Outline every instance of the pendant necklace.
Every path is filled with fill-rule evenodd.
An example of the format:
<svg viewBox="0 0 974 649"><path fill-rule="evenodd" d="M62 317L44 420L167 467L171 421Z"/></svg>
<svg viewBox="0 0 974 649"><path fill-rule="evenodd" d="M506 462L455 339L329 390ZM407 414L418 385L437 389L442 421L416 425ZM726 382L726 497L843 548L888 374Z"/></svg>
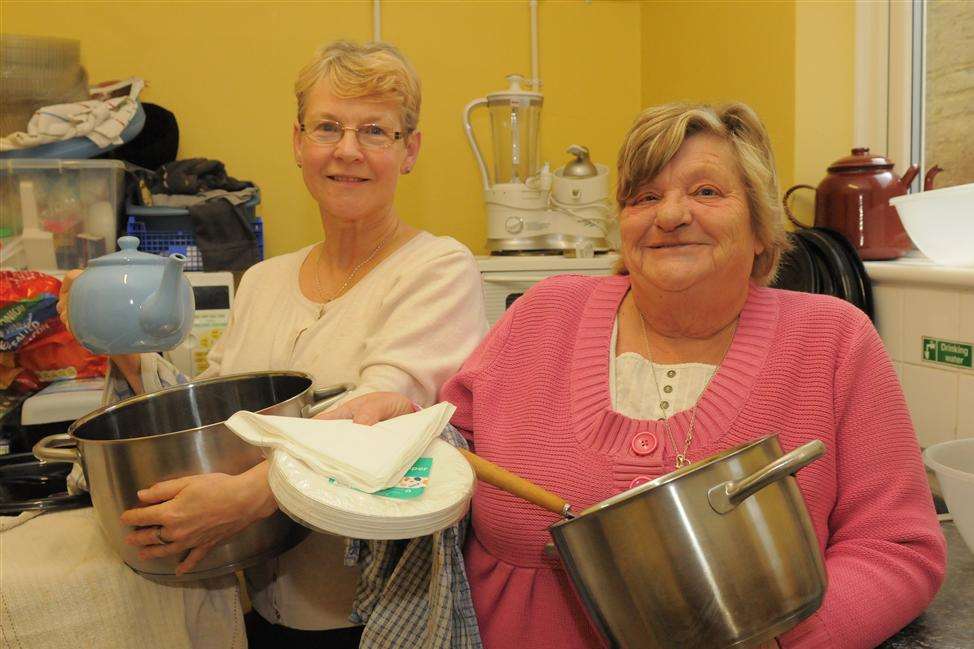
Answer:
<svg viewBox="0 0 974 649"><path fill-rule="evenodd" d="M318 247L318 251L315 262L314 277L317 292L323 301L322 306L322 310L319 316L323 313L324 306L342 295L346 290L361 268L370 262L378 253L395 235L398 232L399 226L398 220L395 227L391 233L381 240L366 258L354 266L348 274L339 289L330 297L326 296L321 286L319 270L323 245Z"/></svg>
<svg viewBox="0 0 974 649"><path fill-rule="evenodd" d="M729 344L722 355L721 359L711 372L697 401L691 409L689 425L682 452L680 451L670 427L668 414L664 408L663 412L663 425L669 441L676 453L676 468L681 468L691 463L688 453L693 437L696 413L699 402L724 359L731 345ZM641 326L644 341L646 348L646 358L650 365L651 372L660 403L664 402L656 372L656 368L652 358L647 330L644 318L638 308L633 297L632 302Z"/></svg>

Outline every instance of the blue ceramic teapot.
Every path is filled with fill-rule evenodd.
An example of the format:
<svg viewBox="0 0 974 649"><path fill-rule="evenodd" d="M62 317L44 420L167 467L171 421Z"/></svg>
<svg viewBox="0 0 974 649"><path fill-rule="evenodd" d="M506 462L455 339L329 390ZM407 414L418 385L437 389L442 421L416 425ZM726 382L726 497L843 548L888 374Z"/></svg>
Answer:
<svg viewBox="0 0 974 649"><path fill-rule="evenodd" d="M75 280L70 289L69 321L73 335L89 350L102 354L122 354L165 351L174 348L184 340L192 328L195 305L193 291L182 270L187 257L174 253L167 258L138 251L139 239L129 235L118 239L119 251L90 261L87 269Z"/></svg>

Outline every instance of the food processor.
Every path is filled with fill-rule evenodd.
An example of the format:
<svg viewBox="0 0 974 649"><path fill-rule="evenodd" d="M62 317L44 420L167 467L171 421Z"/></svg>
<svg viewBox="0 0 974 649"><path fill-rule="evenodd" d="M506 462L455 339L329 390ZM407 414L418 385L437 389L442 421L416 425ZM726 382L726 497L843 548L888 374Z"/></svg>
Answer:
<svg viewBox="0 0 974 649"><path fill-rule="evenodd" d="M493 255L516 254L560 254L571 251L579 256L588 256L611 249L607 237L611 215L608 167L591 162L587 148L572 144L566 151L574 158L552 173L547 163L540 163L539 144L543 98L541 93L522 88L525 79L520 75L507 75L508 88L471 101L464 108L463 119L464 127L481 175L487 216L487 248ZM493 181L490 175L471 123L471 114L479 107L486 107L489 113L493 150Z"/></svg>

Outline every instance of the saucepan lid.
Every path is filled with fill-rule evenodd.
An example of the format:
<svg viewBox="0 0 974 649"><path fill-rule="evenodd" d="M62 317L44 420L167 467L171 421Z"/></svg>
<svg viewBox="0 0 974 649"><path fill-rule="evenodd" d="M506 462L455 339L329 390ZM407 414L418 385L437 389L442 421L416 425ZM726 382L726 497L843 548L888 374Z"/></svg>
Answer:
<svg viewBox="0 0 974 649"><path fill-rule="evenodd" d="M89 494L68 494L67 489L67 477L73 467L73 463L37 461L30 452L12 454L0 457L0 515L16 515L26 511L56 511L90 506L91 502Z"/></svg>

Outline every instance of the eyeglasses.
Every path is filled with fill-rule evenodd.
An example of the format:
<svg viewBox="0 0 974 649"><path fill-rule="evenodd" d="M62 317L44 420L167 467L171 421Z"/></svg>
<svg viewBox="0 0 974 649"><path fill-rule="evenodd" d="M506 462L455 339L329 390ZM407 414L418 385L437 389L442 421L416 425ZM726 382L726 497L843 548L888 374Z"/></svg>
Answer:
<svg viewBox="0 0 974 649"><path fill-rule="evenodd" d="M403 138L404 134L398 131L390 131L377 124L366 124L355 127L345 126L340 122L332 120L324 120L311 126L301 124L299 129L314 143L320 145L336 145L341 141L346 131L353 131L360 146L367 149L384 149L390 147L394 142Z"/></svg>

